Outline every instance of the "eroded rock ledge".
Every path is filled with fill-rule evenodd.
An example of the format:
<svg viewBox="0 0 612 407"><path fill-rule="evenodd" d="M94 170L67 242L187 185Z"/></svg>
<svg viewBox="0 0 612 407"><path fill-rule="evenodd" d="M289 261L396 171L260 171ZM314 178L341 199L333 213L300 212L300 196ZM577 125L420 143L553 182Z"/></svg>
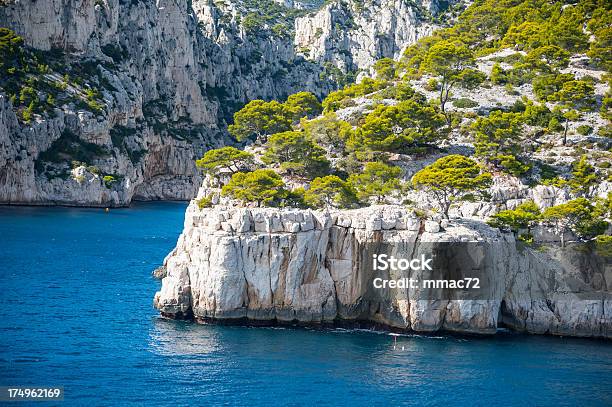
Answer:
<svg viewBox="0 0 612 407"><path fill-rule="evenodd" d="M409 210L399 206L377 206L356 210L332 212L286 209L217 207L200 210L193 201L186 211L185 227L175 248L164 261L165 274L161 289L155 296L154 304L164 316L172 318L194 318L200 321L229 321L246 319L255 322L293 322L313 324L353 321L364 321L402 330L423 332L446 331L466 333L494 334L500 325L531 333L611 338L612 334L612 267L594 254L579 250L549 246L532 249L517 245L512 235L504 234L478 221L460 220L448 222L423 221ZM490 281L486 300L417 299L417 293L409 289L370 290L371 278L363 273L361 250L366 244L379 241L392 241L411 254L424 252L442 242L476 242L475 247L496 247L474 255L485 256L485 273ZM488 246L477 243L496 243Z"/></svg>

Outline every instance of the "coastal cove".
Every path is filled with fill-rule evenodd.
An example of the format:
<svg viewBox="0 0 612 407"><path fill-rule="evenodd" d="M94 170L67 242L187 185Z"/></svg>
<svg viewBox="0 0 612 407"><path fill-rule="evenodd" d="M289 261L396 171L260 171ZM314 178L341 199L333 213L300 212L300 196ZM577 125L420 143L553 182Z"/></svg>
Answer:
<svg viewBox="0 0 612 407"><path fill-rule="evenodd" d="M4 237L0 255L3 317L0 321L0 377L4 384L65 386L65 401L76 403L155 405L179 404L242 405L361 405L418 404L488 405L493 403L540 405L611 405L612 347L610 341L523 335L503 331L492 337L427 336L408 334L398 337L396 347L388 333L336 328L323 330L209 325L162 319L150 300L161 284L150 275L175 245L184 221L186 203L135 203L128 209L113 209L106 214L103 209L63 208L0 207L0 231Z"/></svg>

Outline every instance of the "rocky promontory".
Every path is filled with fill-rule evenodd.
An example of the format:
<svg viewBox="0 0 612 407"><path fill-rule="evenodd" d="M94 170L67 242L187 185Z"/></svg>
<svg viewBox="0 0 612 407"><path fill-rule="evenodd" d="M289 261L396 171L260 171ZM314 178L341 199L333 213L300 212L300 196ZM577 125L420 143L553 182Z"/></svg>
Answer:
<svg viewBox="0 0 612 407"><path fill-rule="evenodd" d="M200 321L251 321L261 323L284 323L315 324L365 322L405 331L426 332L445 331L463 333L493 334L502 326L528 333L610 338L612 334L612 269L602 258L578 248L561 248L552 243L530 246L517 243L512 234L503 233L475 220L427 220L419 218L412 210L396 205L374 206L354 210L318 211L294 209L228 207L222 206L200 209L194 200L187 209L184 229L175 248L164 261L162 287L155 297L154 304L165 317ZM470 242L468 257L479 259L480 271L488 282L484 297L472 300L447 299L410 289L371 289L371 276L366 275L364 263L372 260L363 255L363 248L374 242L392 242L398 254L410 256L427 253L447 242Z"/></svg>

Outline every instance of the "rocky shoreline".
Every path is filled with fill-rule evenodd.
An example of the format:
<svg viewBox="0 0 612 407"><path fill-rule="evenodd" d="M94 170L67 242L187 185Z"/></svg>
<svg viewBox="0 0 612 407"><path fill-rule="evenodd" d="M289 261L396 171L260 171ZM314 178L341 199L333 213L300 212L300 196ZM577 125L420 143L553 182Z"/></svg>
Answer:
<svg viewBox="0 0 612 407"><path fill-rule="evenodd" d="M202 322L324 326L338 324L371 324L402 332L449 332L463 334L495 334L500 326L527 333L604 338L612 338L612 297L610 293L610 266L596 255L569 248L561 249L550 243L533 248L517 245L512 234L504 234L476 220L437 221L419 219L410 209L391 205L333 212L287 209L218 207L199 209L194 200L187 209L184 229L175 248L164 261L162 288L155 296L154 303L164 317ZM479 255L489 282L486 299L456 300L437 297L422 299L423 293L408 289L369 290L369 276L365 275L360 250L371 241L394 241L405 251L412 254L424 252L445 242L465 242L496 243L497 250L484 249Z"/></svg>
<svg viewBox="0 0 612 407"><path fill-rule="evenodd" d="M133 204L155 202L189 202L189 199L180 199L152 199L148 200L140 199L132 199L129 203L125 203L114 205L107 203L86 203L54 201L32 202L22 202L18 201L14 202L0 202L0 207L49 207L80 208L103 209L109 208L116 209L127 209L131 208Z"/></svg>

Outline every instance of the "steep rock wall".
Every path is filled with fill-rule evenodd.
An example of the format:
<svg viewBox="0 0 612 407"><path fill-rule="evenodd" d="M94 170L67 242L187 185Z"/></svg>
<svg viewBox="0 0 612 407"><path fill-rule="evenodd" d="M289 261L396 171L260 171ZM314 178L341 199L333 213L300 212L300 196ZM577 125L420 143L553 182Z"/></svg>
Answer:
<svg viewBox="0 0 612 407"><path fill-rule="evenodd" d="M296 55L290 38L247 35L227 13L208 1L164 0L145 2L110 0L91 1L55 0L47 2L19 0L0 5L0 25L15 30L29 46L61 56L60 66L70 69L84 62L88 63L88 72L71 72L71 78L78 74L84 86L100 89L104 110L96 112L70 102L56 107L51 115L35 115L29 125L21 121L7 95L0 92L0 203L25 204L107 205L114 206L127 205L133 199L189 199L194 197L201 179L194 162L204 151L230 142L224 130L228 119L235 109L252 98L281 99L300 90L309 90L321 96L332 89L333 84L321 75L322 67ZM70 165L74 158L63 153L62 146L69 145L94 149L97 153L82 165ZM50 82L62 82L62 73L53 71L38 78ZM83 94L83 90L70 87L66 90L73 95ZM103 182L106 175L115 177L112 184ZM56 151L54 158L43 154L47 150Z"/></svg>
<svg viewBox="0 0 612 407"><path fill-rule="evenodd" d="M339 1L330 3L314 14L296 19L296 46L307 58L321 62L330 62L345 72L369 69L379 59L386 57L393 58L400 57L405 48L420 38L431 33L437 26L429 21L432 13L437 13L439 6L437 1L427 2L422 1L412 2L401 0L368 0L363 2L351 1L347 2Z"/></svg>
<svg viewBox="0 0 612 407"><path fill-rule="evenodd" d="M368 321L399 329L426 332L442 330L469 333L493 334L501 323L521 331L562 335L612 337L612 269L609 264L594 261L593 256L569 249L539 251L518 247L511 235L505 235L479 222L463 220L450 224L418 220L411 211L396 205L330 213L308 211L247 208L214 208L201 210L192 202L187 211L184 229L175 248L164 261L165 274L161 289L155 296L154 304L164 316L175 318L193 317L201 321L246 319L269 322L323 323L337 321ZM483 299L463 300L444 299L409 289L370 290L371 277L363 273L363 263L370 260L361 250L369 244L383 241L394 242L404 255L431 254L432 247L447 242L475 242L468 255L483 258L484 275L489 282Z"/></svg>

